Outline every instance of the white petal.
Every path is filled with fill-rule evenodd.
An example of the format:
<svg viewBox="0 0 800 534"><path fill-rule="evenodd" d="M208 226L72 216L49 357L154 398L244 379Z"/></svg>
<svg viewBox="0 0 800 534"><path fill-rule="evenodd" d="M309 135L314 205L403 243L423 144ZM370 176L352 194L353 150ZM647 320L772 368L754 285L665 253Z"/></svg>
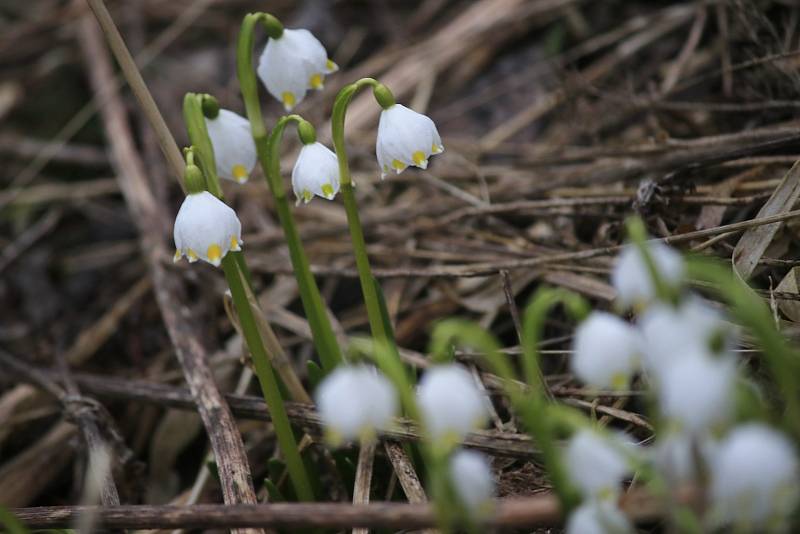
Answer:
<svg viewBox="0 0 800 534"><path fill-rule="evenodd" d="M313 88L321 88L325 74L334 70L330 67L324 47L307 29L285 29L282 36L277 39L269 39L266 47L259 60L257 71L259 77L273 96L284 104L285 109L289 111L303 100L308 89Z"/></svg>
<svg viewBox="0 0 800 534"><path fill-rule="evenodd" d="M593 312L575 331L574 353L570 361L572 370L579 379L594 387L621 389L627 387L629 378L636 369L642 346L640 336L635 328L616 316L603 312Z"/></svg>
<svg viewBox="0 0 800 534"><path fill-rule="evenodd" d="M618 299L623 306L630 306L638 304L648 304L656 298L656 291L647 265L638 248L634 245L627 245L619 256L612 272L612 283L618 293ZM684 277L685 267L683 260L679 252L660 242L648 242L647 247L654 264L663 281L670 286L676 288L680 285Z"/></svg>
<svg viewBox="0 0 800 534"><path fill-rule="evenodd" d="M220 177L242 183L246 182L256 163L257 157L256 149L248 120L229 110L221 109L217 118L213 119L206 119L207 130L213 146L217 172Z"/></svg>
<svg viewBox="0 0 800 534"><path fill-rule="evenodd" d="M591 430L581 430L570 439L565 453L565 462L568 474L575 485L587 498L607 499L616 497L620 490L620 484L625 476L629 474L630 470L626 447L626 443L621 439L603 436Z"/></svg>
<svg viewBox="0 0 800 534"><path fill-rule="evenodd" d="M486 397L477 387L472 376L462 366L455 364L433 366L428 369L420 380L417 392L417 400L426 429L433 439L460 439L469 432L478 428L484 424L487 417Z"/></svg>
<svg viewBox="0 0 800 534"><path fill-rule="evenodd" d="M188 257L191 262L201 259L216 266L231 248L233 236L241 243L241 224L233 210L206 190L200 193L187 195L176 217L174 232L176 248ZM212 245L218 248L211 249Z"/></svg>
<svg viewBox="0 0 800 534"><path fill-rule="evenodd" d="M292 173L292 186L299 203L301 201L309 202L314 195L331 200L338 193L340 186L338 161L334 152L318 141L312 144L304 145L301 150Z"/></svg>
<svg viewBox="0 0 800 534"><path fill-rule="evenodd" d="M450 459L450 475L454 489L467 511L477 512L488 504L494 495L495 485L490 463L484 455L474 451L460 449L453 454Z"/></svg>
<svg viewBox="0 0 800 534"><path fill-rule="evenodd" d="M399 104L395 105L381 112L376 145L376 152L382 172L386 172L386 167L399 173L408 166L427 167L429 157L433 154L440 153L443 149L438 132L432 120L428 117Z"/></svg>
<svg viewBox="0 0 800 534"><path fill-rule="evenodd" d="M619 508L612 502L589 500L571 512L567 521L566 528L566 534L626 534L634 532L633 526Z"/></svg>

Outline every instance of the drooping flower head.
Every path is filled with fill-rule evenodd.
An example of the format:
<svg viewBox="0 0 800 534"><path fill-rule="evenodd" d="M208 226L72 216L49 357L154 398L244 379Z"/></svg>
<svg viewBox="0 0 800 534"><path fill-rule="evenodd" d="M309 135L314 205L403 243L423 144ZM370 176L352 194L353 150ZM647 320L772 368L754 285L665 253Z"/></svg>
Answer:
<svg viewBox="0 0 800 534"><path fill-rule="evenodd" d="M220 177L240 183L245 183L254 169L257 158L256 148L252 135L249 121L234 112L224 109L212 110L208 113L207 106L204 105L206 127L213 147L217 173Z"/></svg>
<svg viewBox="0 0 800 534"><path fill-rule="evenodd" d="M433 440L448 440L458 441L471 431L483 425L487 417L486 397L478 388L469 372L456 363L431 367L426 371L419 383L417 391L417 401L424 425Z"/></svg>
<svg viewBox="0 0 800 534"><path fill-rule="evenodd" d="M429 158L444 151L444 147L435 125L431 119L425 115L416 112L402 105L394 103L383 109L380 116L376 146L376 153L382 178L391 171L400 173L409 166L415 166L423 169L427 168Z"/></svg>
<svg viewBox="0 0 800 534"><path fill-rule="evenodd" d="M572 370L579 379L594 387L621 389L627 387L630 377L636 370L642 348L640 335L634 327L614 315L604 312L593 312L575 331L574 353L570 361Z"/></svg>
<svg viewBox="0 0 800 534"><path fill-rule="evenodd" d="M663 415L681 431L694 435L702 434L715 426L725 422L731 414L733 406L736 378L735 360L724 356L712 356L705 352L695 352L681 357L666 367L659 377L657 387L659 406Z"/></svg>
<svg viewBox="0 0 800 534"><path fill-rule="evenodd" d="M615 503L590 499L572 511L567 521L566 528L566 534L629 534L634 532L633 526Z"/></svg>
<svg viewBox="0 0 800 534"><path fill-rule="evenodd" d="M792 444L785 436L763 424L751 423L736 428L721 442L710 463L712 509L719 522L733 525L735 531L750 532L781 531L786 520L800 500L800 489L797 482L800 472L796 450Z"/></svg>
<svg viewBox="0 0 800 534"><path fill-rule="evenodd" d="M335 153L317 141L304 144L299 154L292 173L292 186L297 199L297 203L303 202L308 203L315 195L332 200L338 192L340 186L338 162Z"/></svg>
<svg viewBox="0 0 800 534"><path fill-rule="evenodd" d="M321 419L326 428L328 439L334 444L339 444L343 441L357 439L372 439L376 430L387 428L398 409L397 394L389 380L372 367L362 365L352 366L340 366L326 377L316 390L315 399Z"/></svg>
<svg viewBox="0 0 800 534"><path fill-rule="evenodd" d="M611 276L612 284L617 291L620 304L625 307L649 304L656 298L656 287L646 261L638 247L634 245L627 245L618 257ZM678 288L682 282L685 274L685 265L679 252L660 242L647 242L645 246L660 278L670 288Z"/></svg>
<svg viewBox="0 0 800 534"><path fill-rule="evenodd" d="M631 444L616 436L604 436L592 430L581 430L570 438L565 453L565 462L567 471L571 481L581 492L585 498L596 499L613 499L619 494L620 485L624 478L631 470L629 459L626 455Z"/></svg>
<svg viewBox="0 0 800 534"><path fill-rule="evenodd" d="M338 70L338 66L328 58L326 50L316 37L306 29L286 29L276 26L271 29L270 37L258 63L257 73L271 95L282 102L287 112L291 110L302 101L309 89L322 89L325 76Z"/></svg>
<svg viewBox="0 0 800 534"><path fill-rule="evenodd" d="M490 464L486 456L475 451L459 449L450 456L449 470L453 488L465 509L478 515L487 509L494 494L495 484Z"/></svg>
<svg viewBox="0 0 800 534"><path fill-rule="evenodd" d="M241 236L241 224L235 212L223 202L205 190L202 176L198 167L189 164L186 171L186 180L188 193L176 217L174 228L174 238L176 249L174 258L176 262L185 256L191 263L201 259L215 266L219 266L222 260L229 251L238 251L243 243Z"/></svg>

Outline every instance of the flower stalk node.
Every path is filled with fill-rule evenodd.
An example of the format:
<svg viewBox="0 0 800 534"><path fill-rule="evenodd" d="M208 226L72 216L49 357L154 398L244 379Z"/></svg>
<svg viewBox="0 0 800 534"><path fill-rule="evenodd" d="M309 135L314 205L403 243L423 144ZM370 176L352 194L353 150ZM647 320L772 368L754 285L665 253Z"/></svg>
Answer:
<svg viewBox="0 0 800 534"><path fill-rule="evenodd" d="M396 103L395 99L390 89L382 83L379 83L373 87L373 93L376 100L383 110L387 109L395 105Z"/></svg>
<svg viewBox="0 0 800 534"><path fill-rule="evenodd" d="M297 126L298 136L301 142L305 145L307 145L315 143L317 138L315 129L313 125L309 122L303 119L299 119Z"/></svg>
<svg viewBox="0 0 800 534"><path fill-rule="evenodd" d="M213 96L208 94L204 94L200 96L201 100L201 105L203 114L205 118L210 119L215 119L218 117L220 110L220 105L218 100Z"/></svg>

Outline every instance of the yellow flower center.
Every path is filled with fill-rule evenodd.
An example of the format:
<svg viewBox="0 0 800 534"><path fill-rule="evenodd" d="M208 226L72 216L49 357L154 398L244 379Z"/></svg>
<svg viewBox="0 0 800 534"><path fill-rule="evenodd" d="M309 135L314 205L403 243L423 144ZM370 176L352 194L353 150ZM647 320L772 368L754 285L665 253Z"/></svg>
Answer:
<svg viewBox="0 0 800 534"><path fill-rule="evenodd" d="M213 263L217 262L221 259L222 253L221 248L218 244L213 244L208 247L207 254L208 260Z"/></svg>
<svg viewBox="0 0 800 534"><path fill-rule="evenodd" d="M191 248L187 250L187 256L190 262L192 262L197 261L198 257L196 252L192 249Z"/></svg>
<svg viewBox="0 0 800 534"><path fill-rule="evenodd" d="M618 391L626 389L628 385L628 380L627 376L623 373L615 373L611 379L611 384L613 389Z"/></svg>
<svg viewBox="0 0 800 534"><path fill-rule="evenodd" d="M230 248L233 250L238 250L239 246L239 242L236 236L231 236L230 241Z"/></svg>
<svg viewBox="0 0 800 534"><path fill-rule="evenodd" d="M321 186L321 190L324 196L329 197L333 197L334 193L334 191L333 187L330 183L326 183Z"/></svg>
<svg viewBox="0 0 800 534"><path fill-rule="evenodd" d="M393 159L392 162L392 166L395 170L400 171L404 170L407 166L404 163L397 159Z"/></svg>
<svg viewBox="0 0 800 534"><path fill-rule="evenodd" d="M313 89L321 89L323 86L323 78L321 73L312 74L309 80L310 87Z"/></svg>
<svg viewBox="0 0 800 534"><path fill-rule="evenodd" d="M412 155L412 161L413 161L415 165L420 166L424 163L426 159L426 155L421 151L415 151Z"/></svg>
<svg viewBox="0 0 800 534"><path fill-rule="evenodd" d="M232 175L237 182L242 183L246 181L248 177L248 173L246 167L241 164L236 164L231 168Z"/></svg>
<svg viewBox="0 0 800 534"><path fill-rule="evenodd" d="M336 70L338 68L336 64L333 60L329 59L327 59L326 64L326 69L330 71Z"/></svg>
<svg viewBox="0 0 800 534"><path fill-rule="evenodd" d="M282 92L282 101L284 105L288 110L294 107L296 102L296 99L293 93L289 92Z"/></svg>
<svg viewBox="0 0 800 534"><path fill-rule="evenodd" d="M177 249L176 250L173 258L173 262L177 262L181 259L182 255L181 251Z"/></svg>
<svg viewBox="0 0 800 534"><path fill-rule="evenodd" d="M432 143L432 147L431 151L433 154L437 154L442 152L443 151L443 147L439 145L433 144Z"/></svg>
<svg viewBox="0 0 800 534"><path fill-rule="evenodd" d="M302 196L303 200L307 203L311 201L313 197L313 193L307 189L302 190Z"/></svg>

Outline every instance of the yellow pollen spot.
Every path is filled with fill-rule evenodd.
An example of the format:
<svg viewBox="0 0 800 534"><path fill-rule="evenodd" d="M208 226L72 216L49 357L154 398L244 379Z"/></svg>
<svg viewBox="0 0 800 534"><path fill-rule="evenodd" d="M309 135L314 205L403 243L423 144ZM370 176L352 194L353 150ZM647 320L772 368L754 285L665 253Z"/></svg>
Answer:
<svg viewBox="0 0 800 534"><path fill-rule="evenodd" d="M235 164L232 168L232 175L237 182L242 183L246 181L248 177L248 173L246 167L241 164Z"/></svg>
<svg viewBox="0 0 800 534"><path fill-rule="evenodd" d="M324 196L329 197L333 197L334 195L334 191L333 187L330 183L326 183L321 186L321 190Z"/></svg>
<svg viewBox="0 0 800 534"><path fill-rule="evenodd" d="M407 167L407 165L397 159L393 159L392 162L392 168L399 172L403 170Z"/></svg>
<svg viewBox="0 0 800 534"><path fill-rule="evenodd" d="M282 101L287 110L292 108L295 106L296 100L295 95L290 92L282 92Z"/></svg>
<svg viewBox="0 0 800 534"><path fill-rule="evenodd" d="M198 260L198 258L197 253L191 248L187 250L187 256L190 262L194 262Z"/></svg>
<svg viewBox="0 0 800 534"><path fill-rule="evenodd" d="M329 71L333 71L338 69L338 67L334 61L330 59L327 59L326 64L326 69Z"/></svg>
<svg viewBox="0 0 800 534"><path fill-rule="evenodd" d="M313 193L307 189L304 189L302 192L303 201L307 203L311 201L313 197Z"/></svg>
<svg viewBox="0 0 800 534"><path fill-rule="evenodd" d="M173 262L177 262L181 259L182 255L181 251L177 249L176 250L173 258Z"/></svg>
<svg viewBox="0 0 800 534"><path fill-rule="evenodd" d="M207 254L208 260L213 263L217 262L221 259L222 253L221 248L218 244L213 244L208 247Z"/></svg>
<svg viewBox="0 0 800 534"><path fill-rule="evenodd" d="M417 166L421 166L425 162L426 158L425 154L421 151L415 151L412 155L412 159L415 165Z"/></svg>
<svg viewBox="0 0 800 534"><path fill-rule="evenodd" d="M628 380L627 376L623 373L615 373L611 378L611 385L614 390L623 390L627 388L628 384Z"/></svg>
<svg viewBox="0 0 800 534"><path fill-rule="evenodd" d="M443 151L443 147L439 145L433 144L432 145L431 152L435 154L438 154L442 152Z"/></svg>
<svg viewBox="0 0 800 534"><path fill-rule="evenodd" d="M236 236L231 236L230 241L230 245L231 250L238 250L239 248L239 242Z"/></svg>
<svg viewBox="0 0 800 534"><path fill-rule="evenodd" d="M314 73L316 74L312 74L309 80L310 87L313 89L321 89L323 86L323 81L322 74L318 73Z"/></svg>

